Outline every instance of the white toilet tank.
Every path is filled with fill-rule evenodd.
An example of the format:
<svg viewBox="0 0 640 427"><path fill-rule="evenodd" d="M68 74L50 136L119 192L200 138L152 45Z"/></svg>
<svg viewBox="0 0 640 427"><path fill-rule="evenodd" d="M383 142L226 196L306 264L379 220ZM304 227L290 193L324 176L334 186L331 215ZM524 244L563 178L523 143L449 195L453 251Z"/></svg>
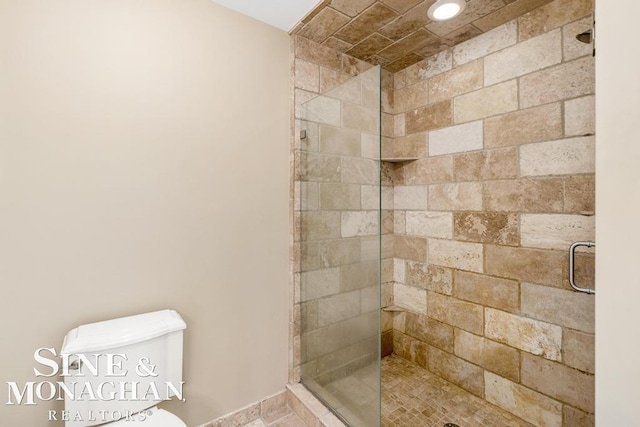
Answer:
<svg viewBox="0 0 640 427"><path fill-rule="evenodd" d="M164 400L168 400L175 396L182 399L183 331L187 325L174 309L154 312L79 326L66 335L61 351L62 364L68 366L68 375L64 377L64 384L71 393L65 392L65 427L79 427L101 425L116 421L142 420L147 414L148 410Z"/></svg>

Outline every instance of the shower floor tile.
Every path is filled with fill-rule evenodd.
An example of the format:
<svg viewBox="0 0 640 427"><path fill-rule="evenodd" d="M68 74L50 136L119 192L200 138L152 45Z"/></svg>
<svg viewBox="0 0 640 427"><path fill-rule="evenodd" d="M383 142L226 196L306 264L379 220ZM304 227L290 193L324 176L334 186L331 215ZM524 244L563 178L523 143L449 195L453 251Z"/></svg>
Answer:
<svg viewBox="0 0 640 427"><path fill-rule="evenodd" d="M426 370L396 355L392 355L382 359L382 427L442 427L446 423L454 423L460 427L477 427L481 426L500 427L532 427L532 425L497 407L440 378Z"/></svg>

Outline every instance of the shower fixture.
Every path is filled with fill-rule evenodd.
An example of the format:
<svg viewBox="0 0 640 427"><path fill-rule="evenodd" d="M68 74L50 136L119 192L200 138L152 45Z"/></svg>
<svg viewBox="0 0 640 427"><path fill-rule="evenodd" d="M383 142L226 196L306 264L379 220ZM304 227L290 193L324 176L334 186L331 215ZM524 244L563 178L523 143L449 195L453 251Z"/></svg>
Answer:
<svg viewBox="0 0 640 427"><path fill-rule="evenodd" d="M592 42L593 37L593 32L591 29L581 33L576 36L576 39L581 42L588 44Z"/></svg>

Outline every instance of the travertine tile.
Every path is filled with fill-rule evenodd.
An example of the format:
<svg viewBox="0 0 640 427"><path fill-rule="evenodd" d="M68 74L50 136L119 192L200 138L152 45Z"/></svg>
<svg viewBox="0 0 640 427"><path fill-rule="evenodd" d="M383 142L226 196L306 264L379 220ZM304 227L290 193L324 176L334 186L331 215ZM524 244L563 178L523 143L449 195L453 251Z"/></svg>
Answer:
<svg viewBox="0 0 640 427"><path fill-rule="evenodd" d="M380 118L377 109L361 106L347 102L342 102L342 125L347 128L354 129L373 134L378 132L380 124Z"/></svg>
<svg viewBox="0 0 640 427"><path fill-rule="evenodd" d="M422 60L424 57L415 53L410 53L406 54L399 59L390 62L385 65L385 69L391 72L396 72L401 70ZM383 63L388 60L381 58L379 63Z"/></svg>
<svg viewBox="0 0 640 427"><path fill-rule="evenodd" d="M483 121L476 121L460 125L453 126L431 131L429 133L429 155L432 156L478 150L483 148Z"/></svg>
<svg viewBox="0 0 640 427"><path fill-rule="evenodd" d="M451 295L453 287L452 271L446 268L441 267L421 262L407 261L405 264L405 280L408 285L438 292L442 294Z"/></svg>
<svg viewBox="0 0 640 427"><path fill-rule="evenodd" d="M426 210L428 207L428 190L427 186L396 186L394 189L394 209L403 210Z"/></svg>
<svg viewBox="0 0 640 427"><path fill-rule="evenodd" d="M483 272L483 248L481 244L461 242L457 241L436 239L429 239L429 261L434 264L447 267L476 272Z"/></svg>
<svg viewBox="0 0 640 427"><path fill-rule="evenodd" d="M302 240L308 241L311 240L319 240L339 238L340 236L340 212L334 212L310 211L301 212L300 219L300 224Z"/></svg>
<svg viewBox="0 0 640 427"><path fill-rule="evenodd" d="M397 13L380 2L377 2L360 14L348 24L334 34L335 37L349 43L355 44L360 40L371 34L395 18Z"/></svg>
<svg viewBox="0 0 640 427"><path fill-rule="evenodd" d="M474 26L470 24L468 24L453 31L445 36L441 41L452 46L462 43L469 40L482 34L482 32ZM428 52L433 53L438 51L434 49Z"/></svg>
<svg viewBox="0 0 640 427"><path fill-rule="evenodd" d="M440 350L435 347L429 347L428 358L428 366L430 371L457 385L475 395L480 397L484 397L484 378L482 369L459 358L449 353Z"/></svg>
<svg viewBox="0 0 640 427"><path fill-rule="evenodd" d="M404 285L399 283L394 283L394 303L411 311L420 314L426 315L427 311L427 292L426 290Z"/></svg>
<svg viewBox="0 0 640 427"><path fill-rule="evenodd" d="M337 268L327 268L329 269L324 269L306 272L301 273L301 281L306 285L301 288L301 301L307 301L320 298L337 293L340 289L340 270Z"/></svg>
<svg viewBox="0 0 640 427"><path fill-rule="evenodd" d="M523 214L520 218L521 245L525 247L530 247L548 249L568 250L572 243L579 241L593 241L595 238L595 218L581 215L541 214Z"/></svg>
<svg viewBox="0 0 640 427"><path fill-rule="evenodd" d="M340 52L312 41L300 36L296 36L294 41L295 47L295 57L311 62L330 69L341 70L342 66L342 56Z"/></svg>
<svg viewBox="0 0 640 427"><path fill-rule="evenodd" d="M398 258L394 259L393 267L394 271L393 274L393 278L394 282L397 282L406 284L411 285L411 284L405 282L405 273L406 269L405 265L406 261L402 259L396 259Z"/></svg>
<svg viewBox="0 0 640 427"><path fill-rule="evenodd" d="M428 80L429 87L428 96L429 102L433 103L445 100L479 89L483 86L483 72L482 61L478 60L455 68L433 77Z"/></svg>
<svg viewBox="0 0 640 427"><path fill-rule="evenodd" d="M400 113L415 109L425 105L428 103L428 80L423 80L407 86L399 90L394 93L394 110L396 113Z"/></svg>
<svg viewBox="0 0 640 427"><path fill-rule="evenodd" d="M520 146L520 171L523 176L564 175L569 175L595 172L595 137L578 137L573 138L529 144Z"/></svg>
<svg viewBox="0 0 640 427"><path fill-rule="evenodd" d="M426 25L429 21L427 13L429 5L425 2L420 2L420 3L403 14L379 30L379 33L394 40L399 40ZM385 3L392 7L388 2Z"/></svg>
<svg viewBox="0 0 640 427"><path fill-rule="evenodd" d="M427 368L428 346L424 343L399 331L394 331L393 336L393 349L395 354L416 364L422 367Z"/></svg>
<svg viewBox="0 0 640 427"><path fill-rule="evenodd" d="M452 121L452 109L450 101L445 101L407 112L406 117L406 130L407 134L422 132L451 125Z"/></svg>
<svg viewBox="0 0 640 427"><path fill-rule="evenodd" d="M314 17L299 31L298 35L318 43L322 43L323 42L336 31L349 22L349 17L332 8L327 7L323 9Z"/></svg>
<svg viewBox="0 0 640 427"><path fill-rule="evenodd" d="M320 70L318 65L297 58L294 65L295 71L295 77L296 87L313 92L318 93L320 88Z"/></svg>
<svg viewBox="0 0 640 427"><path fill-rule="evenodd" d="M519 18L519 37L521 41L529 39L538 35L576 20L592 13L593 9L593 0L556 0L548 4L532 11L524 15Z"/></svg>
<svg viewBox="0 0 640 427"><path fill-rule="evenodd" d="M485 257L485 269L487 274L533 283L546 284L553 286L560 287L563 285L563 267L566 260L566 253L557 251L510 247L504 246L484 245Z"/></svg>
<svg viewBox="0 0 640 427"><path fill-rule="evenodd" d="M455 294L456 297L464 300L510 312L516 312L519 308L519 285L517 281L488 276L485 275L455 270L455 281L456 285Z"/></svg>
<svg viewBox="0 0 640 427"><path fill-rule="evenodd" d="M517 26L515 21L511 21L461 44L456 45L453 49L453 55L454 65L458 66L469 62L517 43Z"/></svg>
<svg viewBox="0 0 640 427"><path fill-rule="evenodd" d="M435 292L428 292L427 305L427 310L429 317L453 326L479 335L483 334L484 325L483 324L483 310L482 306L460 300L456 298L442 295Z"/></svg>
<svg viewBox="0 0 640 427"><path fill-rule="evenodd" d="M378 185L380 177L379 174L379 162L372 159L347 157L343 157L339 159L340 161L340 179L342 182L351 183L371 185Z"/></svg>
<svg viewBox="0 0 640 427"><path fill-rule="evenodd" d="M360 238L353 238L351 239L335 239L318 242L318 257L320 266L324 268L329 267L334 267L342 265L355 263L361 261L361 243Z"/></svg>
<svg viewBox="0 0 640 427"><path fill-rule="evenodd" d="M584 332L595 333L595 298L591 295L562 289L558 289L526 283L521 283L521 312L526 316Z"/></svg>
<svg viewBox="0 0 640 427"><path fill-rule="evenodd" d="M247 424L260 419L260 403L257 402L230 414L226 415L215 420L210 423L211 427L242 426Z"/></svg>
<svg viewBox="0 0 640 427"><path fill-rule="evenodd" d="M572 367L591 374L595 373L595 335L571 330L566 328L563 333L562 353L563 357L563 363Z"/></svg>
<svg viewBox="0 0 640 427"><path fill-rule="evenodd" d="M524 353L522 361L522 384L526 386L588 412L594 412L594 399L595 395L594 382L594 376L586 374L561 364L546 360L542 358Z"/></svg>
<svg viewBox="0 0 640 427"><path fill-rule="evenodd" d="M418 61L413 61L413 63L419 62L424 56L417 55L414 51L419 53L420 50L434 42L437 42L437 38L423 28L422 28L410 34L383 50L379 52L380 56L391 61L396 61L408 56L416 56ZM406 64L407 66L412 64ZM394 71L391 68L390 71Z"/></svg>
<svg viewBox="0 0 640 427"><path fill-rule="evenodd" d="M323 67L320 67L320 93L326 93L331 90L339 86L347 81L350 77L349 75L341 71L327 68Z"/></svg>
<svg viewBox="0 0 640 427"><path fill-rule="evenodd" d="M390 114L385 113L381 113L382 124L381 125L381 131L382 137L393 138L394 136L394 116Z"/></svg>
<svg viewBox="0 0 640 427"><path fill-rule="evenodd" d="M341 84L330 90L323 95L324 96L358 105L362 105L362 81L359 79L354 79L349 76L349 79ZM340 74L347 74L345 72Z"/></svg>
<svg viewBox="0 0 640 427"><path fill-rule="evenodd" d="M380 143L381 136L374 134L361 133L361 157L367 159L371 159L376 160L380 158L380 149L381 141ZM384 141L384 137L382 140Z"/></svg>
<svg viewBox="0 0 640 427"><path fill-rule="evenodd" d="M321 327L336 323L351 318L360 314L360 291L353 291L329 296L318 300L318 326Z"/></svg>
<svg viewBox="0 0 640 427"><path fill-rule="evenodd" d="M394 249L395 257L414 261L425 262L427 257L427 239L418 237L403 236L395 235L394 238Z"/></svg>
<svg viewBox="0 0 640 427"><path fill-rule="evenodd" d="M463 210L476 211L482 209L482 182L467 182L465 183L437 184L429 185L429 208L432 210Z"/></svg>
<svg viewBox="0 0 640 427"><path fill-rule="evenodd" d="M357 58L364 60L375 54L382 49L390 45L394 41L386 37L377 33L374 33L349 49L346 53Z"/></svg>
<svg viewBox="0 0 640 427"><path fill-rule="evenodd" d="M485 371L485 396L488 401L540 427L562 427L562 404L541 394L489 372Z"/></svg>
<svg viewBox="0 0 640 427"><path fill-rule="evenodd" d="M405 226L406 221L405 220L405 212L396 210L394 212L394 233L397 234L405 234L406 229Z"/></svg>
<svg viewBox="0 0 640 427"><path fill-rule="evenodd" d="M468 212L456 212L454 215L454 238L457 240L513 246L519 244L518 221L518 216L515 214L491 212L474 213Z"/></svg>
<svg viewBox="0 0 640 427"><path fill-rule="evenodd" d="M594 175L588 175L584 176L576 176L565 178L565 190L564 211L567 213L591 213L595 211L595 179Z"/></svg>
<svg viewBox="0 0 640 427"><path fill-rule="evenodd" d="M356 131L325 125L320 125L320 151L329 154L335 154L343 156L360 156L361 150L361 133Z"/></svg>
<svg viewBox="0 0 640 427"><path fill-rule="evenodd" d="M324 46L335 50L339 52L344 52L351 48L353 45L342 40L340 40L334 37L329 37L321 44Z"/></svg>
<svg viewBox="0 0 640 427"><path fill-rule="evenodd" d="M454 328L449 325L437 321L426 316L407 312L406 314L405 333L432 346L437 347L450 353L454 352Z"/></svg>
<svg viewBox="0 0 640 427"><path fill-rule="evenodd" d="M586 57L536 72L520 78L520 107L524 108L553 102L565 99L573 98L594 93L595 85L594 57Z"/></svg>
<svg viewBox="0 0 640 427"><path fill-rule="evenodd" d="M341 237L368 236L377 235L379 228L379 215L377 211L346 211L341 213Z"/></svg>
<svg viewBox="0 0 640 427"><path fill-rule="evenodd" d="M563 212L563 180L555 178L542 178L540 179L504 180L490 181L483 182L483 194L486 210L493 211L526 212Z"/></svg>
<svg viewBox="0 0 640 427"><path fill-rule="evenodd" d="M410 235L415 235L423 237L432 237L449 239L453 238L453 220L451 212L432 212L423 210L421 211L410 211L406 212L406 233Z"/></svg>
<svg viewBox="0 0 640 427"><path fill-rule="evenodd" d="M323 183L319 185L320 193L320 208L323 210L356 210L360 209L360 186L356 184L326 183Z"/></svg>
<svg viewBox="0 0 640 427"><path fill-rule="evenodd" d="M561 351L562 329L558 326L489 308L485 308L485 323L484 332L486 337L522 350L526 352L541 356L551 360L561 360Z"/></svg>
<svg viewBox="0 0 640 427"><path fill-rule="evenodd" d="M404 165L403 169L405 173L405 184L409 185L439 183L450 182L453 180L453 161L451 156L440 156L431 158L422 158Z"/></svg>
<svg viewBox="0 0 640 427"><path fill-rule="evenodd" d="M592 135L595 131L595 96L588 96L571 100L565 102L565 135L568 136Z"/></svg>
<svg viewBox="0 0 640 427"><path fill-rule="evenodd" d="M485 85L491 85L517 77L560 63L562 60L562 39L561 30L558 29L545 34L517 44L513 46L492 54L484 58L484 79Z"/></svg>
<svg viewBox="0 0 640 427"><path fill-rule="evenodd" d="M381 187L373 185L362 185L360 190L361 196L361 208L364 210L376 210L381 208L384 210L393 210L393 187Z"/></svg>
<svg viewBox="0 0 640 427"><path fill-rule="evenodd" d="M556 139L562 137L562 120L561 107L560 103L554 103L493 117L485 120L485 136L484 143L487 148L509 146Z"/></svg>
<svg viewBox="0 0 640 427"><path fill-rule="evenodd" d="M595 416L571 407L567 405L564 405L563 412L563 427L595 427Z"/></svg>
<svg viewBox="0 0 640 427"><path fill-rule="evenodd" d="M403 114L399 114L394 116L394 124L393 137L401 137L405 136L406 132L406 126L405 117L407 117Z"/></svg>
<svg viewBox="0 0 640 427"><path fill-rule="evenodd" d="M330 6L335 9L351 17L353 17L357 15L373 4L376 0L331 0Z"/></svg>
<svg viewBox="0 0 640 427"><path fill-rule="evenodd" d="M518 351L513 348L461 330L455 329L455 355L471 362L510 380L518 382L520 377L520 356Z"/></svg>
<svg viewBox="0 0 640 427"><path fill-rule="evenodd" d="M296 181L294 185L295 199L294 210L319 210L319 184L316 182L312 182Z"/></svg>
<svg viewBox="0 0 640 427"><path fill-rule="evenodd" d="M440 427L447 422L460 423L462 419L470 427L484 426L497 427L533 427L529 423L473 395L428 371L396 355L392 355L382 360L382 427Z"/></svg>
<svg viewBox="0 0 640 427"><path fill-rule="evenodd" d="M549 2L551 0L507 0L508 5L496 11L477 20L472 24L483 31L486 31L506 22L511 21L520 16ZM517 29L516 31L516 38L517 36Z"/></svg>
<svg viewBox="0 0 640 427"><path fill-rule="evenodd" d="M405 12L413 7L417 4L421 2L421 0L381 0L388 6L399 12Z"/></svg>
<svg viewBox="0 0 640 427"><path fill-rule="evenodd" d="M454 98L454 123L460 123L467 122L491 116L510 112L518 109L518 85L515 79L492 86L467 94Z"/></svg>
<svg viewBox="0 0 640 427"><path fill-rule="evenodd" d="M454 156L454 175L456 181L473 181L503 179L512 179L517 177L518 173L518 149L514 146L501 149L487 150L469 153L465 153Z"/></svg>
<svg viewBox="0 0 640 427"><path fill-rule="evenodd" d="M323 96L319 96L309 100L300 108L300 118L305 120L337 126L341 126L341 104L339 100Z"/></svg>
<svg viewBox="0 0 640 427"><path fill-rule="evenodd" d="M406 136L398 137L388 141L388 144L383 144L382 158L420 158L426 156L427 148L427 135L426 131L421 133L417 133Z"/></svg>
<svg viewBox="0 0 640 427"><path fill-rule="evenodd" d="M411 84L420 80L426 79L452 69L452 51L449 49L431 56L420 62L411 66L406 69L406 78L407 84Z"/></svg>
<svg viewBox="0 0 640 427"><path fill-rule="evenodd" d="M564 26L562 29L563 35L563 51L564 61L568 61L586 55L592 55L594 47L593 42L589 43L584 43L576 39L577 35L589 30L593 29L593 16L588 16L588 17Z"/></svg>

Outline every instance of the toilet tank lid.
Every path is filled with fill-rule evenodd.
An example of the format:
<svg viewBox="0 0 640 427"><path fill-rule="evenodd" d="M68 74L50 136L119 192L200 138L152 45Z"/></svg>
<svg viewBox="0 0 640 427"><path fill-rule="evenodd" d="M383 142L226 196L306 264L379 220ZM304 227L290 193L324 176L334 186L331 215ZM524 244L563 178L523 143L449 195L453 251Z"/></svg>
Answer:
<svg viewBox="0 0 640 427"><path fill-rule="evenodd" d="M152 339L173 332L186 329L186 324L180 315L175 310L162 310L154 312L119 318L80 326L72 330L65 336L61 352L63 354L80 354L118 348Z"/></svg>

